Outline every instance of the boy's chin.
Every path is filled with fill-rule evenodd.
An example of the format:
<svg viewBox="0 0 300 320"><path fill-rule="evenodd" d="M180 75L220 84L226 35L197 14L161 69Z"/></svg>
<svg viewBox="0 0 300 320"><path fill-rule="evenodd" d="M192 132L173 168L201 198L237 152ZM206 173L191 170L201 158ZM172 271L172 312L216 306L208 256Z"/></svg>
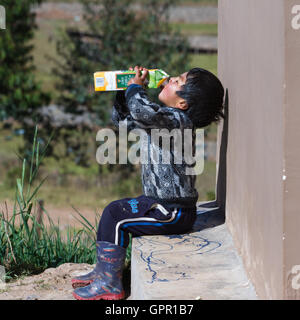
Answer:
<svg viewBox="0 0 300 320"><path fill-rule="evenodd" d="M162 92L160 92L160 94L158 96L159 101L163 103L164 104L166 103L164 102Z"/></svg>
<svg viewBox="0 0 300 320"><path fill-rule="evenodd" d="M168 104L164 96L163 89L158 96L159 101L165 105L169 105Z"/></svg>
<svg viewBox="0 0 300 320"><path fill-rule="evenodd" d="M165 93L164 95L163 89L158 96L159 101L164 105L168 107L173 107L172 104L168 98L168 96L166 97Z"/></svg>

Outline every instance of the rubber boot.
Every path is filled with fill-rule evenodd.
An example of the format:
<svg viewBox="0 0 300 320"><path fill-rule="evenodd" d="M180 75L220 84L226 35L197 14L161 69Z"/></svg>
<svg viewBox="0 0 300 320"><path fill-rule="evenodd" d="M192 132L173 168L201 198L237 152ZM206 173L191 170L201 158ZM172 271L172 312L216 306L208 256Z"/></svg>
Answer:
<svg viewBox="0 0 300 320"><path fill-rule="evenodd" d="M103 253L103 248L100 241L97 241L96 243L97 257L97 262L95 267L94 270L93 270L87 274L76 277L71 280L72 286L74 289L79 287L83 287L88 285L93 282L96 278L100 276L101 268L100 257Z"/></svg>
<svg viewBox="0 0 300 320"><path fill-rule="evenodd" d="M81 300L116 300L123 299L125 295L122 282L122 272L124 264L126 253L126 249L109 242L102 241L98 243L101 248L101 253L99 257L100 270L99 275L94 281L87 286L75 289L73 295L76 299Z"/></svg>

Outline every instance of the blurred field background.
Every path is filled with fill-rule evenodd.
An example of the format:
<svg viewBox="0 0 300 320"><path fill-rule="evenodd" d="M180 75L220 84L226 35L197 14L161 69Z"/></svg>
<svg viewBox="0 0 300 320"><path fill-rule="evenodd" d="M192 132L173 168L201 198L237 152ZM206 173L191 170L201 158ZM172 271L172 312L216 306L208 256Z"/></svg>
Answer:
<svg viewBox="0 0 300 320"><path fill-rule="evenodd" d="M45 158L35 185L38 185L42 178L48 177L38 193L38 198L44 200L45 206L54 219L59 219L62 226L70 224L78 224L72 216L73 206L88 218L94 221L95 212L101 213L102 209L111 201L124 197L139 196L142 192L139 168L121 177L116 173L104 168L99 177L99 166L96 161L95 152L95 141L96 131L86 136L86 148L89 167L78 166L72 157L55 158L50 156ZM51 103L53 103L58 94L55 84L56 79L51 71L54 66L53 62L49 57L59 59L56 49L56 40L61 29L74 25L84 31L86 26L78 16L71 16L63 12L53 12L37 14L37 28L33 42L34 47L33 54L36 68L35 73L37 80L41 81L42 87L45 91L52 91ZM10 209L15 198L16 179L20 176L22 168L22 161L17 157L18 149L24 145L24 141L22 133L22 127L15 121L8 127L0 122L0 204L6 201ZM212 150L206 159L204 172L197 177L197 187L199 194L199 201L214 199L216 172L215 154L214 154L217 130L216 125L205 128L205 142ZM185 36L194 35L204 35L217 36L217 23L188 23L179 21L171 23L172 28L178 30ZM217 75L217 54L196 53L191 55L190 68L198 66L209 70ZM217 6L217 0L180 1L182 6ZM63 143L58 141L55 146L58 153ZM76 3L75 0L65 0L64 3ZM59 0L52 0L51 3L59 3ZM72 134L77 135L76 130Z"/></svg>
<svg viewBox="0 0 300 320"><path fill-rule="evenodd" d="M96 262L95 239L97 225L103 208L113 200L141 195L142 191L139 166L130 164L124 165L99 165L96 161L96 135L98 130L111 125L109 117L114 94L107 93L96 95L91 85L94 71L125 69L135 63L164 69L172 75L184 72L193 67L202 67L217 75L217 48L211 50L202 42L204 50L198 49L200 41L216 44L217 32L216 0L180 0L176 4L180 18L174 18L166 25L160 20L158 4L175 5L173 0L106 0L101 2L106 6L106 15L102 15L92 6L90 19L85 19L80 7L83 3L99 5L100 0L51 0L4 0L0 3L8 9L7 30L0 30L0 76L2 85L0 91L0 263L6 269L6 281L32 274L37 274L50 267L56 267L67 262L92 264ZM215 199L217 126L213 124L205 128L205 161L204 172L196 177L200 201ZM123 3L136 4L144 9L140 17L124 8ZM125 274L130 275L131 244L127 249ZM192 50L186 41L190 36L198 39L197 50ZM37 27L32 35L33 22L29 16L34 3L35 20ZM71 27L79 36L73 34L72 42L68 31ZM161 34L170 36L167 46L164 38L160 39ZM96 121L89 127L89 115ZM37 114L41 116L39 121L34 120ZM32 55L34 70L30 67ZM104 34L98 31L106 27ZM50 136L54 139L47 145ZM131 61L137 57L142 61ZM36 87L34 77L40 85ZM148 92L155 99L155 93ZM42 2L41 7L35 4Z"/></svg>

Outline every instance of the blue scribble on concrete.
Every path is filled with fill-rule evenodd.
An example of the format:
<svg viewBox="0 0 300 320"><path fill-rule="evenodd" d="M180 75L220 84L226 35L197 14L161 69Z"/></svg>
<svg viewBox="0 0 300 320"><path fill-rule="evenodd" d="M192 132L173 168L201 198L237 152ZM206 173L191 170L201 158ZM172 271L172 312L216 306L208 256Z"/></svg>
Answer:
<svg viewBox="0 0 300 320"><path fill-rule="evenodd" d="M153 237L149 237L137 238L138 246L136 249L139 250L141 259L147 264L148 269L152 274L150 283L154 283L155 281L164 282L176 281L186 279L193 279L191 274L187 274L187 272L174 272L177 276L175 279L161 279L158 275L158 267L167 263L164 259L164 254L169 254L174 248L174 246L177 246L176 251L176 255L180 255L183 257L187 257L199 254L204 254L215 250L221 246L221 243L216 241L212 241L195 234L185 234L183 235L175 235L165 236L170 240L175 240L166 242L162 241L154 240ZM143 251L142 248L145 243L149 246L153 246L154 250L150 250L150 254L146 255ZM178 246L183 244L189 244L185 250L183 245L183 251L178 251ZM180 267L180 263L176 266L176 267ZM190 250L191 246L194 249ZM185 267L185 271L188 269Z"/></svg>

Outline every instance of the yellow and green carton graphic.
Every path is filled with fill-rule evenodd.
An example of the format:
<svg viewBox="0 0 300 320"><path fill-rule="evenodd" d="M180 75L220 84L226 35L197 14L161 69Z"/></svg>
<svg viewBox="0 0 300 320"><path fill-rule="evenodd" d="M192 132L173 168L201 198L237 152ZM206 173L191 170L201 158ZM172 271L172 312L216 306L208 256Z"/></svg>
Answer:
<svg viewBox="0 0 300 320"><path fill-rule="evenodd" d="M95 91L109 91L124 90L127 88L127 84L131 78L135 77L135 72L127 70L120 70L118 71L102 71L94 73L94 79ZM147 88L158 88L170 77L167 73L162 70L158 69L149 69L148 77L147 82Z"/></svg>

